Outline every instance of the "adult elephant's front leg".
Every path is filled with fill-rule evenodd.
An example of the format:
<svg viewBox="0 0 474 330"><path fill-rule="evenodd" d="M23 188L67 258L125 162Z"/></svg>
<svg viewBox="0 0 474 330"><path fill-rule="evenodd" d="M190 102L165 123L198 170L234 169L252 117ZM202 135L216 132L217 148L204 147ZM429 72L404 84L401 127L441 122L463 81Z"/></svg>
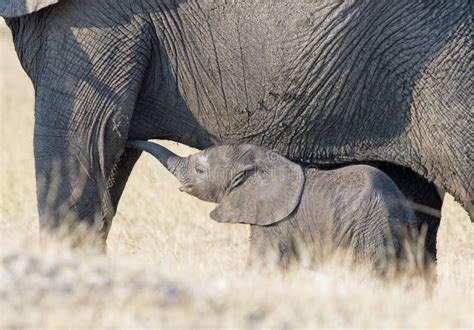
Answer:
<svg viewBox="0 0 474 330"><path fill-rule="evenodd" d="M103 118L98 114L98 122L77 130L65 129L59 129L43 125L41 118L37 119L35 127L35 161L37 180L37 195L41 229L55 229L64 224L72 225L85 224L105 241L123 189L139 153L132 150L124 150L127 134L128 124L124 123L122 128L118 122L123 116L119 107L112 110L107 110L111 113ZM97 105L97 111L103 110Z"/></svg>
<svg viewBox="0 0 474 330"><path fill-rule="evenodd" d="M126 20L121 24L114 15L106 16L100 15L98 19L111 21L95 23L103 25L102 29L94 29L87 26L76 28L84 24L81 11L61 11L51 17L41 51L28 70L33 79L36 94L34 146L37 183L37 196L41 230L55 229L66 223L74 225L84 224L105 241L121 194L133 165L138 158L138 153L130 150L125 151L131 119L149 58L148 42L141 37L147 35L141 31L142 26Z"/></svg>
<svg viewBox="0 0 474 330"><path fill-rule="evenodd" d="M35 149L37 184L37 197L41 232L53 229L59 229L63 224L74 227L81 224L92 230L103 243L110 229L111 223L130 172L139 156L139 152L133 150L119 151L119 146L123 145L121 141L111 139L107 141L104 135L100 134L90 141L82 135L69 137L51 136L41 133L38 124L35 136ZM100 143L108 150L101 150ZM92 131L91 136L97 134ZM117 146L113 146L117 142Z"/></svg>

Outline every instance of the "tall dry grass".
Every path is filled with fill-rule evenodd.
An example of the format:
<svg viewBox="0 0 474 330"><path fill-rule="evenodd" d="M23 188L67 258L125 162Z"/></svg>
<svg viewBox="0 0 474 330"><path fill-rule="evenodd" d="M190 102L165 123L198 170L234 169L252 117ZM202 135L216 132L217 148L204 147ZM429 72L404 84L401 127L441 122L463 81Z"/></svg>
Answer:
<svg viewBox="0 0 474 330"><path fill-rule="evenodd" d="M33 124L33 90L14 53L10 34L2 21L0 28L0 271L0 329L29 327L62 328L103 327L237 327L250 328L271 327L282 328L305 327L359 327L392 328L397 327L474 328L474 228L464 211L448 195L443 211L443 219L439 234L438 282L430 294L421 282L404 280L381 282L363 271L351 271L334 260L313 271L302 269L286 275L245 270L245 260L248 247L247 226L218 224L209 219L208 213L214 207L177 191L178 183L147 154L140 159L126 188L108 240L108 257L89 251L72 251L62 244L53 242L45 247L39 247L32 144ZM193 150L168 142L168 147L183 155Z"/></svg>

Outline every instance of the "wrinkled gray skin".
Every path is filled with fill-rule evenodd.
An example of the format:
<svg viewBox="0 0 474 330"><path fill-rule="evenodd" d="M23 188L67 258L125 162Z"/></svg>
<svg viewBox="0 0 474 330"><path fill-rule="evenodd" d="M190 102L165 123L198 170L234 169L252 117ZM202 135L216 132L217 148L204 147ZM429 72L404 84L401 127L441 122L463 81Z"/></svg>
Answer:
<svg viewBox="0 0 474 330"><path fill-rule="evenodd" d="M250 249L250 264L264 264L271 262L270 258L276 257L279 266L286 268L291 261L296 260L301 251L309 251L313 261L318 263L337 249L348 249L355 261L372 264L377 270L383 272L399 258L405 256L405 241L414 248L416 237L416 217L407 200L388 176L376 168L365 165L354 165L332 170L321 170L314 168L303 168L272 151L262 147L248 144L215 146L185 158L177 156L162 146L146 141L129 141L131 146L151 153L177 177L182 185L180 189L202 200L220 204L209 214L216 222L251 224Z"/></svg>
<svg viewBox="0 0 474 330"><path fill-rule="evenodd" d="M374 164L389 174L409 200L429 206L438 214L442 203L433 182L450 193L469 211L473 193L472 137L470 121L472 73L469 69L472 53L470 32L472 11L468 0L424 1L274 1L266 0L230 1L142 0L79 0L69 1L9 0L0 4L0 12L11 29L19 58L35 89L35 119L34 146L38 204L41 228L56 227L70 215L92 226L105 240L126 181L140 153L125 149L127 139L168 139L202 149L217 143L236 141L266 146L297 162L332 167L353 163ZM427 223L433 255L439 218L417 212L419 223Z"/></svg>

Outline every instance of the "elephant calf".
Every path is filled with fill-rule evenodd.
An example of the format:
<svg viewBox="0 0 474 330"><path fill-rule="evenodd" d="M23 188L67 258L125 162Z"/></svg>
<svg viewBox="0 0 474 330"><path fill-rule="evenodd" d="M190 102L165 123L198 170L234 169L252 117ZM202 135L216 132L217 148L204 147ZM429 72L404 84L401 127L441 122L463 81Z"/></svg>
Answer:
<svg viewBox="0 0 474 330"><path fill-rule="evenodd" d="M286 267L291 260L297 260L302 248L311 253L314 262L318 262L329 253L345 248L353 260L371 263L377 270L384 271L390 265L397 265L405 254L407 246L414 247L416 238L416 218L404 196L388 176L376 168L364 165L354 165L332 170L322 170L315 168L305 168L265 148L248 144L215 146L185 158L179 157L160 145L145 141L129 141L129 146L150 152L183 183L180 189L202 200L220 204L210 214L211 218L218 222L251 224L250 262L267 261L269 256L276 256L280 266Z"/></svg>

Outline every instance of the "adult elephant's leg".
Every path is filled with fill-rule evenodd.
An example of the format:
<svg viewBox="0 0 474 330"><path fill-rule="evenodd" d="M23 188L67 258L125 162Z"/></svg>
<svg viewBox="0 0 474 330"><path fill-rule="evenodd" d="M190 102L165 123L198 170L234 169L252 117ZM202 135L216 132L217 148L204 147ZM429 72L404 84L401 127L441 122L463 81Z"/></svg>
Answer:
<svg viewBox="0 0 474 330"><path fill-rule="evenodd" d="M133 168L141 153L141 152L134 149L126 148L117 162L113 166L110 174L106 183L106 194L103 199L102 204L102 209L106 215L102 217L106 226L102 232L104 235L108 235L111 225L111 221L116 212L118 205L126 184ZM104 204L108 202L109 204Z"/></svg>
<svg viewBox="0 0 474 330"><path fill-rule="evenodd" d="M37 195L41 230L57 228L63 224L85 224L105 242L121 193L132 167L138 156L136 152L125 150L131 119L149 58L148 43L142 39L147 35L141 31L141 25L134 24L125 17L115 17L112 13L108 16L100 15L100 19L111 21L97 22L102 28L81 27L83 13L79 11L64 12L51 13L41 51L30 69L36 91L34 147L37 182ZM123 24L118 19L124 19Z"/></svg>
<svg viewBox="0 0 474 330"><path fill-rule="evenodd" d="M88 175L85 171L77 170L76 166L71 167L61 165L70 161L63 162L67 157L56 158L51 162L52 167L37 165L38 181L38 206L40 214L40 223L41 231L56 229L65 224L74 226L84 224L97 235L101 243L105 243L114 216L121 196L134 165L139 158L140 152L132 149L126 149L113 165L108 174L107 179L103 180L100 176ZM73 175L79 179L74 181ZM42 163L42 160L36 162Z"/></svg>
<svg viewBox="0 0 474 330"><path fill-rule="evenodd" d="M135 150L137 149L126 148L121 156L119 160L114 166L108 179L106 186L108 192L110 196L110 200L112 203L113 210L116 211L118 204L126 184L133 168L136 162L140 158L141 151Z"/></svg>
<svg viewBox="0 0 474 330"><path fill-rule="evenodd" d="M121 128L113 118L122 117L122 108L115 106L109 118L98 119L98 123L79 130L60 129L41 126L42 119L37 118L35 133L35 161L37 180L37 195L40 220L40 227L43 231L57 228L64 224L73 225L84 224L96 234L104 243L110 228L112 219L114 215L121 195L134 164L140 155L132 150L124 150L128 130L126 122ZM104 111L97 104L97 112Z"/></svg>
<svg viewBox="0 0 474 330"><path fill-rule="evenodd" d="M417 218L420 231L426 231L425 246L427 252L433 261L437 261L437 233L439 228L443 198L434 184L429 182L418 174L407 168L389 164L377 166L391 177L410 202L415 212Z"/></svg>

